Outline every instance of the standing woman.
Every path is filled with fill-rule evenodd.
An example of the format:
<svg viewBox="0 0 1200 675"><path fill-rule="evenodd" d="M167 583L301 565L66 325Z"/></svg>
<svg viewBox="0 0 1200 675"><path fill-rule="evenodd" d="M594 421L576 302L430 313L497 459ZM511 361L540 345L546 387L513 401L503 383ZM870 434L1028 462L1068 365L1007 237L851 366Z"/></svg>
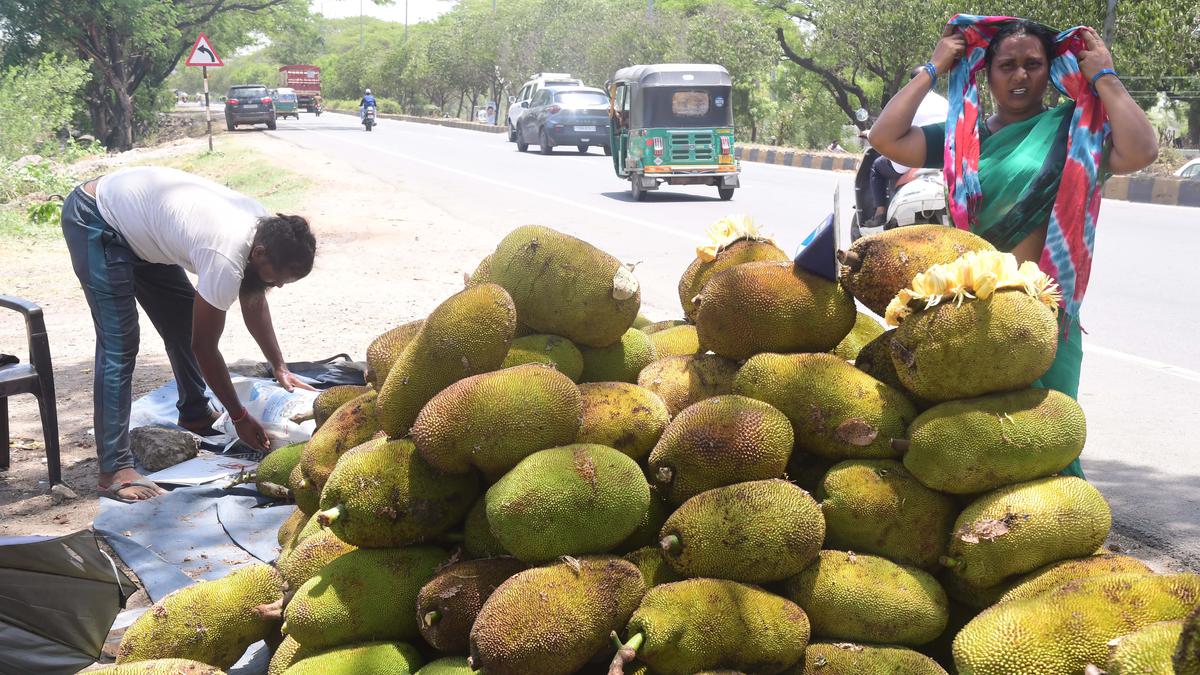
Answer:
<svg viewBox="0 0 1200 675"><path fill-rule="evenodd" d="M1038 384L1077 397L1082 355L1079 310L1088 282L1102 183L1109 175L1138 171L1157 159L1157 137L1145 114L1126 91L1115 70L1110 52L1093 29L1084 27L1058 33L1026 19L958 15L951 19L929 62L916 70L913 79L889 101L870 133L869 142L884 155L901 164L945 169L950 211L957 227L970 230L1022 262L1031 260L1061 285L1064 301L1059 316L1061 336L1054 363ZM949 77L950 112L946 123L915 127L912 120L921 101L943 75ZM980 113L974 73L986 69L988 86L996 111L985 118ZM1052 82L1069 100L1054 108L1046 108L1045 93ZM1084 476L1077 459L1065 473Z"/></svg>

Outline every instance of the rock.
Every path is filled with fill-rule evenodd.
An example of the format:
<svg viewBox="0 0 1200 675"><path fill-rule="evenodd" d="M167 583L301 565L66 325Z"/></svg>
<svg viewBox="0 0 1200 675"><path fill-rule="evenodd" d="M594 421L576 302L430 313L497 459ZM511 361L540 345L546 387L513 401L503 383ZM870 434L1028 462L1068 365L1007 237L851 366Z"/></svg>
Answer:
<svg viewBox="0 0 1200 675"><path fill-rule="evenodd" d="M63 484L56 484L52 486L50 491L52 500L54 504L59 504L65 501L77 499L77 494L70 488Z"/></svg>
<svg viewBox="0 0 1200 675"><path fill-rule="evenodd" d="M10 165L11 170L18 170L31 165L35 165L43 163L46 160L40 155L33 154L20 157Z"/></svg>
<svg viewBox="0 0 1200 675"><path fill-rule="evenodd" d="M198 442L193 435L185 431L161 427L147 426L131 430L131 448L135 456L147 471L158 471L195 457L198 451Z"/></svg>

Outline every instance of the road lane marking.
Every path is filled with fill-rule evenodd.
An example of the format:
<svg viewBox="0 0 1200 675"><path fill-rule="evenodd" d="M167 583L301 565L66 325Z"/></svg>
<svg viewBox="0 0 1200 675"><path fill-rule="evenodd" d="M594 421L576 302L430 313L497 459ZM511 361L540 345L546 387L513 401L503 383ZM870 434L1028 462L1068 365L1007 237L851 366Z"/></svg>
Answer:
<svg viewBox="0 0 1200 675"><path fill-rule="evenodd" d="M1103 347L1084 343L1083 348L1084 352L1098 355L1144 367L1162 374L1173 376L1186 380L1200 383L1200 372L1159 361Z"/></svg>

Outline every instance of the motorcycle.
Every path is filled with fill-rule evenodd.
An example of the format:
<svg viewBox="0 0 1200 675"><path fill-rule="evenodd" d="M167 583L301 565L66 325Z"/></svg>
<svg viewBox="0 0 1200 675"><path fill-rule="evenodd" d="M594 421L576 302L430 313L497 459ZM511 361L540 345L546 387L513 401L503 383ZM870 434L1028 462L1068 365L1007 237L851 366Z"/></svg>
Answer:
<svg viewBox="0 0 1200 675"><path fill-rule="evenodd" d="M374 106L367 106L363 112L361 122L369 133L376 124L376 110Z"/></svg>
<svg viewBox="0 0 1200 675"><path fill-rule="evenodd" d="M873 148L868 147L856 173L854 185L855 205L851 223L851 240L898 227L924 223L949 225L945 186L942 171L935 169L912 168L889 186L891 197L886 212L886 220L881 227L868 227L862 226L876 210L870 184L871 167L880 154Z"/></svg>

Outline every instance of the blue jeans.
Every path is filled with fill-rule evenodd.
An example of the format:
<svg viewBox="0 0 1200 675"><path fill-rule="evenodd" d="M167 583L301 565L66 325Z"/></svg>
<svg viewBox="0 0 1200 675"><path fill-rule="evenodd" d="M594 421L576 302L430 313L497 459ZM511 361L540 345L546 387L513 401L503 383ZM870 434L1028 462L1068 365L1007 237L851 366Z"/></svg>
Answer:
<svg viewBox="0 0 1200 675"><path fill-rule="evenodd" d="M64 201L61 225L74 270L80 281L92 315L96 337L94 377L94 427L101 472L109 473L134 466L134 457L130 449L129 424L133 372L139 345L139 324L136 304L140 304L163 339L179 392L178 410L182 421L198 420L209 414L204 381L191 347L192 311L195 291L181 266L154 264L142 260L130 249L122 236L100 216L95 199L78 186Z"/></svg>

